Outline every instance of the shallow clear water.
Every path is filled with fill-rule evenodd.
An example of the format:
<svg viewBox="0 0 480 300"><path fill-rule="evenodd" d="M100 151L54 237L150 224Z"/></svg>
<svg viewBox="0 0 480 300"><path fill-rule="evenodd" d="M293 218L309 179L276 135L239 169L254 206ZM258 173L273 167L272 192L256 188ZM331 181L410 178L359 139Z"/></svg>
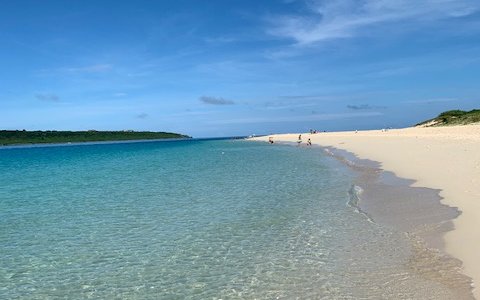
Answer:
<svg viewBox="0 0 480 300"><path fill-rule="evenodd" d="M348 204L349 194L355 175L342 164L319 150L241 141L219 140L213 141L185 141L6 149L0 149L0 299L51 299L58 298L179 299L236 298L240 299L349 298L447 298L453 295L451 289L416 271L412 244L406 234L375 224Z"/></svg>

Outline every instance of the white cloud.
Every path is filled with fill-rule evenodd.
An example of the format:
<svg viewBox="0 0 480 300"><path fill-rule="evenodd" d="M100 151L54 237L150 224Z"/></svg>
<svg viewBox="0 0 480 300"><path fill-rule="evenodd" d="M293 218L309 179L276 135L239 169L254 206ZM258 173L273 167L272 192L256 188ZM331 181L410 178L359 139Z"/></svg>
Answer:
<svg viewBox="0 0 480 300"><path fill-rule="evenodd" d="M433 98L431 99L427 99L413 100L403 101L403 103L414 104L428 104L446 102L455 102L460 101L456 98Z"/></svg>
<svg viewBox="0 0 480 300"><path fill-rule="evenodd" d="M89 65L69 67L64 67L48 69L42 69L35 71L35 75L40 77L59 76L65 76L63 75L74 76L72 75L78 76L96 74L101 74L109 72L113 70L113 65L109 64L92 64L94 65Z"/></svg>
<svg viewBox="0 0 480 300"><path fill-rule="evenodd" d="M418 21L424 22L467 16L480 10L480 1L476 0L366 0L362 1L352 0L318 0L308 3L310 15L297 15L281 16L270 20L274 26L268 32L273 35L294 40L299 45L307 45L331 39L352 37L360 33L368 27L395 22Z"/></svg>
<svg viewBox="0 0 480 300"><path fill-rule="evenodd" d="M218 37L208 37L204 39L205 41L206 42L212 44L224 44L236 42L237 40L236 38L225 36L220 36Z"/></svg>
<svg viewBox="0 0 480 300"><path fill-rule="evenodd" d="M234 119L236 118L221 120L213 120L206 123L210 124L245 124L268 123L283 123L313 121L318 121L335 120L356 118L371 117L382 116L384 113L376 112L350 112L346 113L342 113L320 114L314 114L302 116L294 116L272 117L258 117L240 118Z"/></svg>
<svg viewBox="0 0 480 300"><path fill-rule="evenodd" d="M108 64L94 64L96 65L92 65L80 67L72 67L63 69L67 72L76 73L98 73L110 71L112 69L112 65Z"/></svg>

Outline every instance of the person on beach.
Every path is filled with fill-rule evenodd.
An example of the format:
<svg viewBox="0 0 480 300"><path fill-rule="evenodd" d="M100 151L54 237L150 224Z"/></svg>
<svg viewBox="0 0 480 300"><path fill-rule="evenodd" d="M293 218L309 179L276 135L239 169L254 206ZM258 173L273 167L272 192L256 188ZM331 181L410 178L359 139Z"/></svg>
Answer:
<svg viewBox="0 0 480 300"><path fill-rule="evenodd" d="M310 137L307 142L307 145L310 146L312 145Z"/></svg>
<svg viewBox="0 0 480 300"><path fill-rule="evenodd" d="M300 145L302 141L302 138L301 133L298 137L297 144Z"/></svg>
<svg viewBox="0 0 480 300"><path fill-rule="evenodd" d="M274 143L273 138L274 137L269 137L269 143L272 144Z"/></svg>

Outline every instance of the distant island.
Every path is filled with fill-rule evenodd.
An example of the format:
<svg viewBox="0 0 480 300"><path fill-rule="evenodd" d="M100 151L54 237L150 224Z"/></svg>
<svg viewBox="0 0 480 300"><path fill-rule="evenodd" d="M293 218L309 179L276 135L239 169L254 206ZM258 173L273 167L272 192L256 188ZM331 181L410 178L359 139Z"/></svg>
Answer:
<svg viewBox="0 0 480 300"><path fill-rule="evenodd" d="M40 144L49 143L70 143L108 141L146 140L160 139L189 138L189 136L175 133L163 132L135 131L130 130L120 131L98 131L94 130L82 131L37 131L15 130L0 130L0 145Z"/></svg>
<svg viewBox="0 0 480 300"><path fill-rule="evenodd" d="M423 127L443 126L460 125L465 125L472 124L480 122L480 109L475 109L470 111L454 110L447 111L440 114L435 118L417 124L414 126Z"/></svg>

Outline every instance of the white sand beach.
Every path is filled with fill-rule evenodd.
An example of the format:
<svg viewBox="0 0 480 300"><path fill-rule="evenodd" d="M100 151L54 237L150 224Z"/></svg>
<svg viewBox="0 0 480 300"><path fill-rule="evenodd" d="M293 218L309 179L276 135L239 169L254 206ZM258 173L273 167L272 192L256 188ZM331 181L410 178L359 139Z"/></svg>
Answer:
<svg viewBox="0 0 480 300"><path fill-rule="evenodd" d="M307 140L311 139L312 144L323 146L329 146L355 153L359 158L372 160L380 162L384 170L393 172L399 177L416 180L413 186L433 188L441 190L442 203L457 208L463 213L453 221L455 229L445 234L445 252L463 261L463 273L474 279L474 296L480 300L480 125L467 125L463 126L416 128L397 129L385 131L381 130L322 133L312 134L306 133L302 134L302 145L306 145ZM252 140L265 141L272 137L274 142L296 142L300 133L273 135L253 138Z"/></svg>

